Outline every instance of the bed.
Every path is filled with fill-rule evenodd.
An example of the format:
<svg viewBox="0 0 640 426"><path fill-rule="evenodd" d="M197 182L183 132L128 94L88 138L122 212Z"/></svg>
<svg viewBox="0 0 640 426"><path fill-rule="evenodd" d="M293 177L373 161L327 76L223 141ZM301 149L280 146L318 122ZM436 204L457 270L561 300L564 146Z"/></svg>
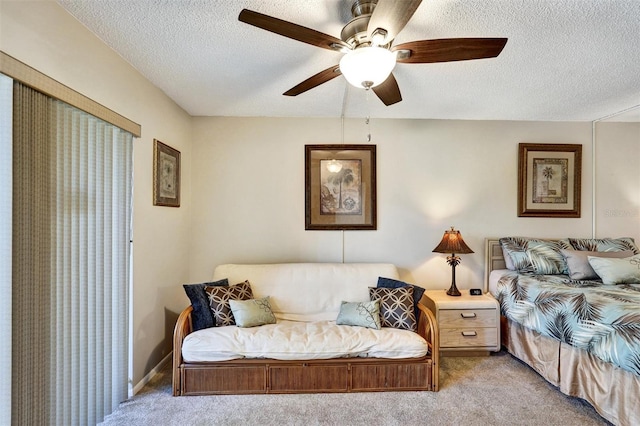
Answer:
<svg viewBox="0 0 640 426"><path fill-rule="evenodd" d="M577 279L559 260L554 274L538 274L534 271L514 272L513 260L519 261L507 251L506 259L499 239L486 239L485 287L500 302L502 343L509 353L526 363L565 394L585 399L607 420L618 425L640 425L640 410L637 406L640 396L640 282L611 285L597 279ZM632 251L609 256L631 256L631 263L636 261L638 251L632 240L625 248ZM557 240L561 253L573 253L574 246L567 240ZM577 247L582 250L595 247ZM607 265L619 262L611 260ZM636 264L640 272L640 261Z"/></svg>

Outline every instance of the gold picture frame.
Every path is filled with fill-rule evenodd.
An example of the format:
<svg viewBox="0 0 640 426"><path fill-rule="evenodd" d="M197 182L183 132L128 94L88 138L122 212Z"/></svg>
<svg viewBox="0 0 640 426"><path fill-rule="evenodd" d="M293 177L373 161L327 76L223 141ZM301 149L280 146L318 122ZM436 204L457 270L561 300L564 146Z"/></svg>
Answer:
<svg viewBox="0 0 640 426"><path fill-rule="evenodd" d="M305 145L305 230L377 230L376 199L376 145Z"/></svg>
<svg viewBox="0 0 640 426"><path fill-rule="evenodd" d="M180 152L154 138L153 182L153 204L159 206L180 207Z"/></svg>
<svg viewBox="0 0 640 426"><path fill-rule="evenodd" d="M576 144L541 144L519 143L518 188L518 217L574 218L579 218L581 214L581 173L582 145Z"/></svg>

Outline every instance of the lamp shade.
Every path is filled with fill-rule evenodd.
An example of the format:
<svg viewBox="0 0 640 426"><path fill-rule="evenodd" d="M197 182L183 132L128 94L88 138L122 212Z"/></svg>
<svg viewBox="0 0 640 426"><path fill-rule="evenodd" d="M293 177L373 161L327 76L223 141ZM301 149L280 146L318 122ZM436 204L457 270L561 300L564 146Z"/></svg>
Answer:
<svg viewBox="0 0 640 426"><path fill-rule="evenodd" d="M441 241L433 251L437 253L465 254L474 253L466 244L463 239L459 231L451 227L451 229L445 231L443 237Z"/></svg>
<svg viewBox="0 0 640 426"><path fill-rule="evenodd" d="M385 48L374 46L367 46L352 50L345 54L340 61L340 71L351 85L361 88L367 88L374 87L384 82L389 76L396 64L396 54Z"/></svg>

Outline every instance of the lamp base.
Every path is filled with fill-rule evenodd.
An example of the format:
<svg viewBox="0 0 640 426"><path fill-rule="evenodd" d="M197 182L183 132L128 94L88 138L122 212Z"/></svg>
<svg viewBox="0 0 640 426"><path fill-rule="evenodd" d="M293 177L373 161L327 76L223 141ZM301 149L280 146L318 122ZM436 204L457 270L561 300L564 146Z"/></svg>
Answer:
<svg viewBox="0 0 640 426"><path fill-rule="evenodd" d="M457 288L454 281L451 286L447 291L446 294L450 296L461 296L461 294L459 290Z"/></svg>

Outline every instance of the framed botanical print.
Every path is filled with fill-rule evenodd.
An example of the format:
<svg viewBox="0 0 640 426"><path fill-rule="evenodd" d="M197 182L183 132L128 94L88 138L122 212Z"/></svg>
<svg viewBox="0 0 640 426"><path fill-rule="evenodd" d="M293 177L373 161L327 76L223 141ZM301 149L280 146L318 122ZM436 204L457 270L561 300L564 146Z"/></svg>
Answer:
<svg viewBox="0 0 640 426"><path fill-rule="evenodd" d="M520 143L519 147L518 186L518 217L580 218L581 186L581 165L582 145L576 144L538 144Z"/></svg>
<svg viewBox="0 0 640 426"><path fill-rule="evenodd" d="M305 145L305 230L376 230L376 145Z"/></svg>
<svg viewBox="0 0 640 426"><path fill-rule="evenodd" d="M153 204L159 206L180 207L180 152L163 143L158 140L154 139L153 183Z"/></svg>

